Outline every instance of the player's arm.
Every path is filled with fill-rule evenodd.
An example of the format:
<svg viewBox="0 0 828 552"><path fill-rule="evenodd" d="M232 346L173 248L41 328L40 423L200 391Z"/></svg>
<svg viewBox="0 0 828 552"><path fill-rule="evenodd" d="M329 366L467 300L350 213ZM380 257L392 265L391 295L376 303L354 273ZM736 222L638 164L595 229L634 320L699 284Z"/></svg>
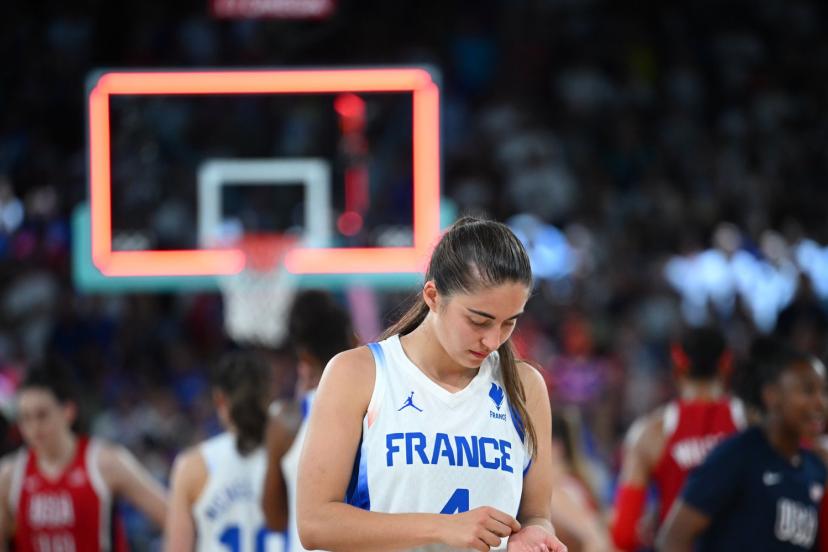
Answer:
<svg viewBox="0 0 828 552"><path fill-rule="evenodd" d="M192 516L192 507L203 487L207 477L207 471L202 457L196 449L192 449L176 457L172 471L171 495L165 524L164 539L164 550L170 552L194 550L196 531L194 520Z"/></svg>
<svg viewBox="0 0 828 552"><path fill-rule="evenodd" d="M605 552L610 550L610 538L606 528L598 516L573 497L566 489L558 486L556 478L553 483L553 490L551 502L551 520L560 539L571 547L576 548L585 552Z"/></svg>
<svg viewBox="0 0 828 552"><path fill-rule="evenodd" d="M10 455L0 461L0 552L7 552L8 548L8 543L12 536L14 520L14 513L11 507L11 488L14 466L15 455Z"/></svg>
<svg viewBox="0 0 828 552"><path fill-rule="evenodd" d="M621 471L615 500L613 517L610 531L614 545L619 549L625 551L633 551L639 548L638 526L645 507L647 489L653 468L663 445L662 417L660 412L637 420L630 428L625 438Z"/></svg>
<svg viewBox="0 0 828 552"><path fill-rule="evenodd" d="M166 514L166 493L162 486L157 482L127 449L121 446L103 445L100 452L99 465L103 477L114 494L125 499L140 510L158 526L163 528Z"/></svg>
<svg viewBox="0 0 828 552"><path fill-rule="evenodd" d="M290 447L295 437L295 433L289 430L278 416L271 416L269 419L266 434L267 465L262 498L262 506L267 528L272 531L286 531L288 519L288 503L287 490L281 467L282 459Z"/></svg>
<svg viewBox="0 0 828 552"><path fill-rule="evenodd" d="M656 542L656 549L660 552L693 552L695 540L707 529L711 521L710 516L698 509L685 503L682 499L677 499L673 505L658 534Z"/></svg>
<svg viewBox="0 0 828 552"><path fill-rule="evenodd" d="M369 349L364 347L341 353L333 358L323 374L311 414L300 463L297 504L299 533L304 548L359 552L403 550L441 542L456 548L469 548L486 551L500 542L499 534L505 536L517 529L517 522L507 515L492 508L480 508L461 514L389 514L366 511L343 503L362 430L362 423L373 391L375 373L373 357Z"/></svg>
<svg viewBox="0 0 828 552"><path fill-rule="evenodd" d="M557 538L551 521L552 511L553 472L551 442L551 411L549 398L545 383L540 373L530 365L520 362L518 366L518 373L525 391L527 411L534 425L538 441L534 444L535 456L530 467L524 477L523 488L518 514L521 529L509 538L509 550L533 550L540 546L554 552L567 550Z"/></svg>

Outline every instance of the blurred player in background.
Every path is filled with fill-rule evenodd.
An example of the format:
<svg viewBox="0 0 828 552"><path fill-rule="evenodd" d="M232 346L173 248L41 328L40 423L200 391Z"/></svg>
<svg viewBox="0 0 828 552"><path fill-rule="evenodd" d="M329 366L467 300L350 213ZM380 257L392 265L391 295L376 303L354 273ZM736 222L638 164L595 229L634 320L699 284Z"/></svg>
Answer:
<svg viewBox="0 0 828 552"><path fill-rule="evenodd" d="M543 377L530 365L516 361L509 339L529 297L533 282L528 255L519 241L504 224L465 217L450 226L434 249L417 303L385 333L383 341L336 355L324 372L312 413L300 466L298 504L299 531L305 548L368 550L404 549L429 551L467 549L486 551L501 547L506 536L511 552L567 550L555 535L550 516L552 486L551 419L549 400Z"/></svg>
<svg viewBox="0 0 828 552"><path fill-rule="evenodd" d="M115 514L114 499L124 498L162 528L167 507L164 490L125 448L74 432L73 427L78 420L78 404L66 369L51 360L29 369L18 389L17 395L19 424L26 447L4 459L0 472L0 550L11 536L14 552L73 551L122 551L128 549L120 519Z"/></svg>
<svg viewBox="0 0 828 552"><path fill-rule="evenodd" d="M552 423L552 446L554 491L552 495L552 521L561 540L566 543L570 552L605 552L613 550L607 526L602 518L601 505L593 485L591 469L583 453L583 445L581 436L581 422L577 410L569 409L556 414Z"/></svg>
<svg viewBox="0 0 828 552"><path fill-rule="evenodd" d="M689 551L695 549L711 552L745 550L780 551L825 550L817 541L821 508L825 514L824 495L826 480L826 467L816 454L802 446L803 441L813 440L823 429L826 409L825 368L816 358L778 343L773 352L763 345L761 356L751 355L743 398L761 412L760 423L720 444L689 477L680 497L673 506L659 533L658 549L665 552Z"/></svg>
<svg viewBox="0 0 828 552"><path fill-rule="evenodd" d="M288 317L288 338L298 355L296 401L273 403L267 431L267 468L263 498L263 508L268 528L274 531L286 531L287 551L303 551L296 527L296 482L299 465L299 458L307 426L307 419L323 369L331 358L338 353L355 346L357 341L348 312L338 304L329 292L315 290L308 290L299 293L295 298Z"/></svg>
<svg viewBox="0 0 828 552"><path fill-rule="evenodd" d="M746 425L744 410L741 402L726 393L725 386L732 367L731 355L720 332L709 328L690 329L681 343L672 344L671 353L679 395L677 399L636 421L628 431L611 529L614 545L622 550L631 551L649 544L653 528L641 529L641 520L645 505L648 486L654 482L659 496L658 524L662 522L690 471L701 464L707 454L720 440Z"/></svg>
<svg viewBox="0 0 828 552"><path fill-rule="evenodd" d="M213 396L220 420L226 431L179 455L173 467L171 498L165 538L165 549L170 552L221 550L236 552L248 550L264 550L267 533L261 508L261 499L266 461L263 445L270 389L270 368L262 358L250 352L235 352L227 355L217 364L213 377Z"/></svg>

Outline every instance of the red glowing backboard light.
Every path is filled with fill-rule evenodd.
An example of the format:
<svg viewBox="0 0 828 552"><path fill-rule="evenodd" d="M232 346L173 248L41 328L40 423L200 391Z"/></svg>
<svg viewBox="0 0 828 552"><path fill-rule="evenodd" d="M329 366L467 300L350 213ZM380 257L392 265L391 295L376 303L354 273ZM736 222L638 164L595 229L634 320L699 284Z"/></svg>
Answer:
<svg viewBox="0 0 828 552"><path fill-rule="evenodd" d="M430 73L423 68L379 68L365 69L145 72L107 72L100 74L91 89L88 99L89 148L92 261L105 276L179 276L232 275L242 271L247 260L240 249L112 251L112 234L110 119L110 97L116 95L299 94L327 93L411 92L413 104L413 246L407 247L293 249L285 258L285 265L290 272L297 274L334 274L418 272L439 234L439 174L439 90Z"/></svg>

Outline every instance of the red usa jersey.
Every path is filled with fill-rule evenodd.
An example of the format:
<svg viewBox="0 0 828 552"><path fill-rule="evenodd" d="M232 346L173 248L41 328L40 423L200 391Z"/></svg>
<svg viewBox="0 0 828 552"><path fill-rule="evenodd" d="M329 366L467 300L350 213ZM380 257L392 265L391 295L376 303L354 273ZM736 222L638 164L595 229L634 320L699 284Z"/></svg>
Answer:
<svg viewBox="0 0 828 552"><path fill-rule="evenodd" d="M659 491L660 501L659 522L663 521L671 506L681 489L689 472L702 463L708 453L712 449L725 437L746 426L743 404L737 399L726 397L716 401L673 401L666 406L663 421L665 445L662 455L653 472L653 478Z"/></svg>
<svg viewBox="0 0 828 552"><path fill-rule="evenodd" d="M9 500L15 515L15 530L13 539L15 552L120 552L128 550L122 527L116 522L111 494L98 469L99 443L86 437L79 437L75 456L61 474L53 479L39 471L35 452L25 449L18 452L15 463Z"/></svg>

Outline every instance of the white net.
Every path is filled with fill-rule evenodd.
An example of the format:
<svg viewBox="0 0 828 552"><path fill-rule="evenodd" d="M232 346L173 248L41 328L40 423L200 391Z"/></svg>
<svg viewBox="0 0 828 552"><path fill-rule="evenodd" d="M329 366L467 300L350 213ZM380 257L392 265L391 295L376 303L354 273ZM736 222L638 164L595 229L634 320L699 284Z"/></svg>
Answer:
<svg viewBox="0 0 828 552"><path fill-rule="evenodd" d="M236 343L274 347L279 345L287 334L287 313L292 303L296 289L294 276L281 266L277 266L273 270L265 271L246 269L238 275L221 279L220 286L224 301L224 319L226 332Z"/></svg>
<svg viewBox="0 0 828 552"><path fill-rule="evenodd" d="M295 240L291 239L248 236L236 244L246 253L248 262L244 270L240 274L220 279L219 284L224 300L224 311L225 331L236 343L274 347L278 346L284 339L287 331L287 315L296 291L297 277L289 272L282 262L283 256Z"/></svg>

